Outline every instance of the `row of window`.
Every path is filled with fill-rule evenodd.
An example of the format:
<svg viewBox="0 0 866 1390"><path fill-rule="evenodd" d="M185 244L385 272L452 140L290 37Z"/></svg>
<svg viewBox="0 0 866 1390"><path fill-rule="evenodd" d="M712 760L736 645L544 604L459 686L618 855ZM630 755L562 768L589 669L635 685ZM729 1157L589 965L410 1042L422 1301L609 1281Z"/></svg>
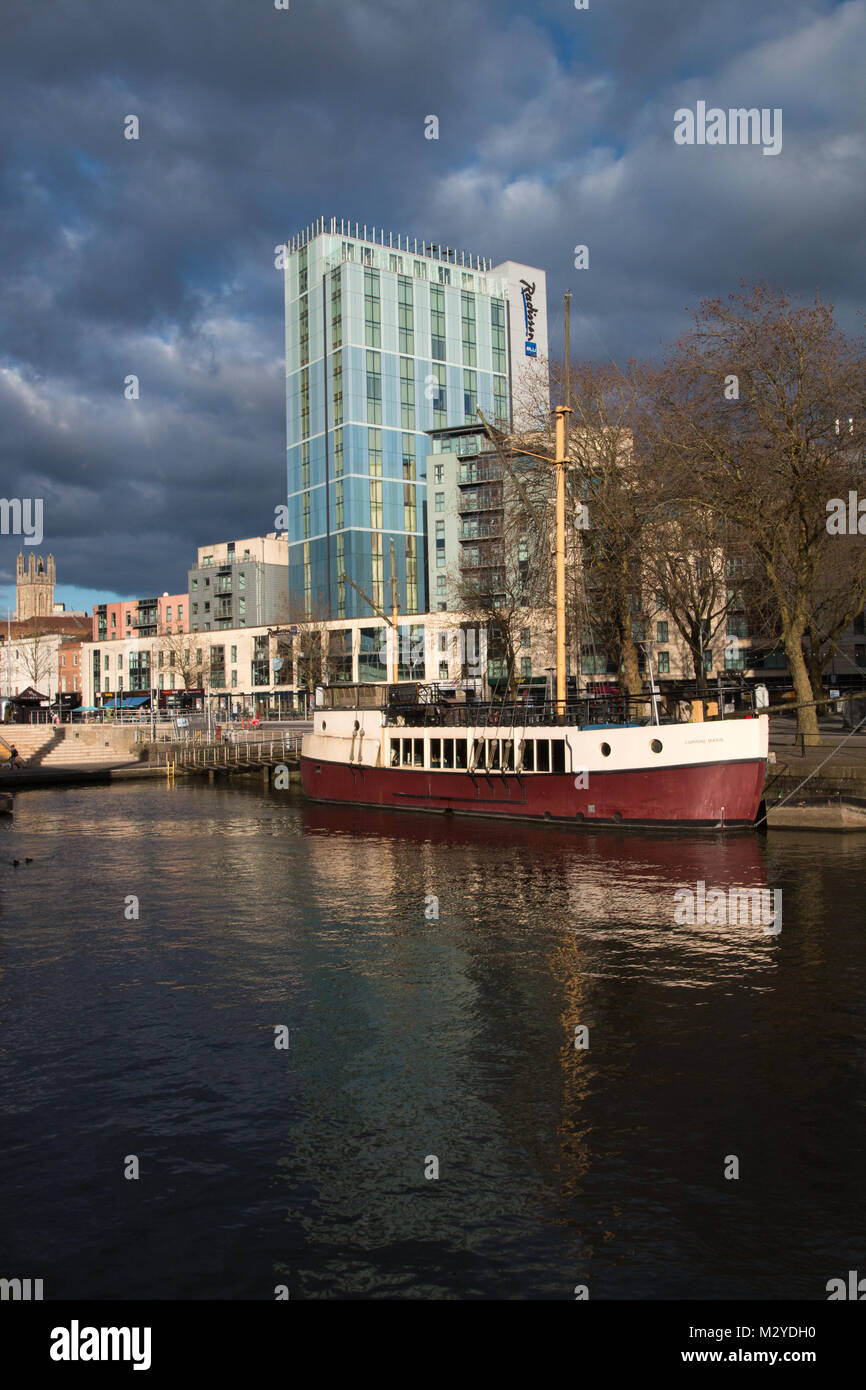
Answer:
<svg viewBox="0 0 866 1390"><path fill-rule="evenodd" d="M429 762L425 763L425 739L416 737L390 738L390 766L398 767L428 768L432 770L515 771L530 773L564 773L566 769L566 742L564 738L529 738L518 740L503 738L429 738Z"/></svg>
<svg viewBox="0 0 866 1390"><path fill-rule="evenodd" d="M352 241L343 241L341 245L341 260L360 263L369 268L374 267L376 253L373 247L362 245L358 246ZM404 277L409 259L398 253L390 252L388 256L388 270ZM433 269L433 264L423 259L412 259L412 273L415 278L428 280L428 264ZM449 265L436 264L436 282L440 285L452 285L452 269ZM307 289L307 263L301 261L302 252L298 252L299 293L305 293ZM469 292L475 288L476 278L471 272L461 271L461 287ZM379 254L383 257L381 262L384 266L384 253ZM457 271L455 266L454 271L456 277Z"/></svg>
<svg viewBox="0 0 866 1390"><path fill-rule="evenodd" d="M223 576L218 579L217 592L227 592L231 587L231 578ZM237 575L237 586L240 591L245 590L245 571L239 571ZM191 580L191 590L199 590L199 578L194 576ZM204 577L202 587L206 589L212 588L210 577ZM183 614L183 606L178 604L178 621L182 620ZM171 622L171 607L169 606L166 613L166 620Z"/></svg>

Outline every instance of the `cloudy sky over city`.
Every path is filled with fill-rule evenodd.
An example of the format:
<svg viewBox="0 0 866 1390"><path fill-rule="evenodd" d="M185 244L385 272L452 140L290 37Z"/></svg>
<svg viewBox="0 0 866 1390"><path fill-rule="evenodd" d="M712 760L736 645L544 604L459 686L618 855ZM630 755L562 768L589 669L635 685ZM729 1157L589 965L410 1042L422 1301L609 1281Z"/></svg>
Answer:
<svg viewBox="0 0 866 1390"><path fill-rule="evenodd" d="M61 6L6 0L1 61L3 255L0 290L0 436L3 452L3 496L44 498L44 550L56 555L59 599L87 608L99 598L183 591L197 544L264 534L285 494L282 276L274 268L274 246L320 215L342 217L483 254L542 266L547 273L554 353L560 345L562 291L572 289L574 356L618 359L653 354L688 326L688 307L761 278L808 298L818 292L835 303L843 328L861 333L866 195L866 0L592 0L584 11L563 0L294 0L282 11L270 0L65 0ZM760 146L678 145L673 113L700 103L719 108L752 107L782 110L782 152L767 157ZM0 536L0 600L14 605L15 536ZM123 398L127 375L140 378L140 400ZM589 269L573 268L577 244L589 246ZM123 138L129 114L139 118L139 140ZM424 138L429 115L439 119L439 140Z"/></svg>

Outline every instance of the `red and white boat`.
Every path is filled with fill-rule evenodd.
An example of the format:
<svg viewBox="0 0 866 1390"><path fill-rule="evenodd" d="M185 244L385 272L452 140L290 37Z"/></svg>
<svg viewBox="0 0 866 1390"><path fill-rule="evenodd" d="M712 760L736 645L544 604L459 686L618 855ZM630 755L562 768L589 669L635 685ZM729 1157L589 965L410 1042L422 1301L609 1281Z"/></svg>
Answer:
<svg viewBox="0 0 866 1390"><path fill-rule="evenodd" d="M300 762L303 792L317 802L551 822L714 828L752 825L761 807L768 755L768 718L763 716L694 723L595 723L590 703L558 716L525 708L456 706L436 701L384 708L316 709L313 730L303 738Z"/></svg>
<svg viewBox="0 0 866 1390"><path fill-rule="evenodd" d="M650 666L650 696L630 704L621 698L616 712L606 702L584 697L570 708L566 696L565 525L565 423L568 407L556 409L555 607L556 621L556 700L540 712L525 705L461 705L441 698L436 688L413 688L411 700L397 704L402 692L395 682L386 708L316 708L313 731L303 738L300 763L303 791L315 801L397 809L552 822L701 827L751 826L761 806L768 754L768 716L704 722L660 723L657 694ZM374 611L391 621L358 589ZM392 628L399 626L395 600ZM643 720L628 718L641 710ZM620 722L607 722L618 711Z"/></svg>

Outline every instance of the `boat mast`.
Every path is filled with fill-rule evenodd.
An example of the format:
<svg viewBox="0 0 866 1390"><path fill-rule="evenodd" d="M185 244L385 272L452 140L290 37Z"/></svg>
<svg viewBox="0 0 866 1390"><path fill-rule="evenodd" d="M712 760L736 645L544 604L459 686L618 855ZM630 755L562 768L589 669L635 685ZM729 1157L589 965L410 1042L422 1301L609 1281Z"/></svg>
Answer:
<svg viewBox="0 0 866 1390"><path fill-rule="evenodd" d="M568 451L568 427L570 413L570 311L571 291L566 291L564 298L564 402L556 411L555 434L555 524L556 528L555 545L556 660L556 715L564 715L566 706L566 626L565 603L565 469Z"/></svg>
<svg viewBox="0 0 866 1390"><path fill-rule="evenodd" d="M390 540L390 573L392 616L392 625L394 633L394 653L392 677L393 683L397 684L399 680L399 624L394 540L392 536Z"/></svg>
<svg viewBox="0 0 866 1390"><path fill-rule="evenodd" d="M565 437L566 422L570 409L564 405L556 408L555 433L555 592L556 634L556 715L564 715L566 707L566 625L565 602Z"/></svg>

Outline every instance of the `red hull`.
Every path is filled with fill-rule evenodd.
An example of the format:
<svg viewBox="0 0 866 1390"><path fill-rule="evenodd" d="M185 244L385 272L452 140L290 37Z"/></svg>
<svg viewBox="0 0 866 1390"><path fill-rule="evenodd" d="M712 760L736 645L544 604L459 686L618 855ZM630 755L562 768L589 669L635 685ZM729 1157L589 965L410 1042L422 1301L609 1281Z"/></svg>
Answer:
<svg viewBox="0 0 866 1390"><path fill-rule="evenodd" d="M764 759L641 770L590 774L587 788L577 787L574 775L527 775L373 768L301 757L301 776L304 793L315 801L522 819L645 825L749 825L757 819L767 768Z"/></svg>

